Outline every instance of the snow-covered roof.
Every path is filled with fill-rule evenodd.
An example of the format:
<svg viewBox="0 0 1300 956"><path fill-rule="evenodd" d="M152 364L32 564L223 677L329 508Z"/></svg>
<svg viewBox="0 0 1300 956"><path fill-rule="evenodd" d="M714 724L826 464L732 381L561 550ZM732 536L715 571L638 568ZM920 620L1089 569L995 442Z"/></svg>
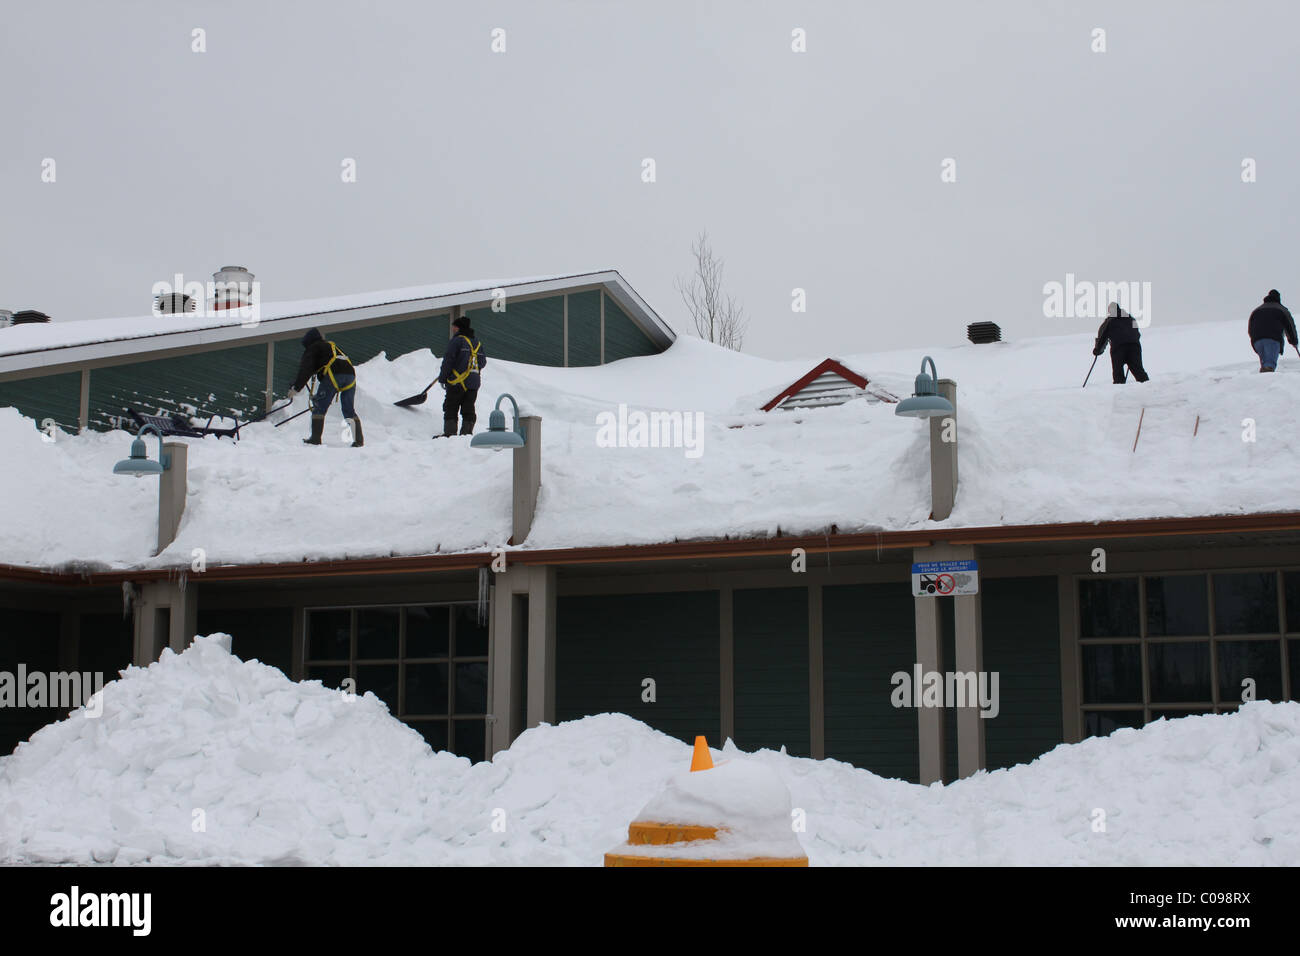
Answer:
<svg viewBox="0 0 1300 956"><path fill-rule="evenodd" d="M539 295L584 285L601 285L647 333L666 346L676 335L614 269L587 273L493 280L470 280L314 299L260 304L256 325L230 311L90 319L19 325L0 330L0 373L70 364L119 356L137 356L151 351L221 344L239 344L246 340L292 335L316 325L354 322L429 309L440 309L486 301L494 289L506 289L508 296Z"/></svg>
<svg viewBox="0 0 1300 956"><path fill-rule="evenodd" d="M553 368L492 361L484 372L480 430L497 393L511 392L542 424L542 484L531 532L519 548L541 550L803 534L942 531L1073 522L1295 512L1294 479L1300 467L1300 361L1284 359L1275 374L1261 376L1242 322L1147 328L1142 337L1150 383L1115 386L1098 373L1081 389L1091 358L1092 332L987 345L962 345L843 356L846 363L896 395L909 395L924 354L933 355L939 376L957 381L959 485L950 519L930 521L929 427L924 421L895 417L893 404L859 402L800 410L798 419L764 414L757 407L814 364L816 357L777 361L739 354L684 336L664 353L587 368ZM0 470L0 563L50 568L77 565L130 569L189 566L193 548L204 548L209 566L310 560L485 553L504 545L511 532L511 457L469 448L469 438L428 440L441 429L439 401L408 411L391 403L423 389L436 374L433 355L424 350L391 361L380 356L360 367L356 410L365 424L366 447L344 448L339 411L331 409L322 449L302 445L305 418L280 429L263 422L244 428L239 444L213 438L189 441L189 495L176 542L152 558L156 532L157 483L111 474L130 446L124 432L61 434L51 443L13 409L0 409L0 442L10 466ZM602 421L658 411L681 412L680 447L635 447L635 429L602 441Z"/></svg>

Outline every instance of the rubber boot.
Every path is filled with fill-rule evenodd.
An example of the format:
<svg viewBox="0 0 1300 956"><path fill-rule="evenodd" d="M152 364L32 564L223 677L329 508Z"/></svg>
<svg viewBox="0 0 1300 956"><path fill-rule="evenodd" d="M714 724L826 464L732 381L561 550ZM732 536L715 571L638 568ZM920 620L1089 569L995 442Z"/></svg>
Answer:
<svg viewBox="0 0 1300 956"><path fill-rule="evenodd" d="M363 447L364 443L361 422L357 416L351 419L353 428L354 440L351 447Z"/></svg>
<svg viewBox="0 0 1300 956"><path fill-rule="evenodd" d="M457 418L449 418L444 420L444 428L443 437L449 437L457 435Z"/></svg>
<svg viewBox="0 0 1300 956"><path fill-rule="evenodd" d="M302 440L305 444L314 445L321 445L325 422L325 416L312 414L312 428L311 437Z"/></svg>

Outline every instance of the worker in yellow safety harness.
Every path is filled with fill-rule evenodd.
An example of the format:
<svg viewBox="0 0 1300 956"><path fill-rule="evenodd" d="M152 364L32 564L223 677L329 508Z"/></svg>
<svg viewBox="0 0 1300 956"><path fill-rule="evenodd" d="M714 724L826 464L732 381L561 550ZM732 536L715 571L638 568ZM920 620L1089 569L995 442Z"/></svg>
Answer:
<svg viewBox="0 0 1300 956"><path fill-rule="evenodd" d="M335 395L339 395L344 418L351 421L353 436L352 448L364 445L360 419L356 417L354 407L356 376L354 367L333 341L324 340L318 329L312 328L301 339L304 350L297 376L289 393L291 401L313 376L319 381L313 405L311 436L303 441L307 444L321 445L326 413Z"/></svg>
<svg viewBox="0 0 1300 956"><path fill-rule="evenodd" d="M460 418L459 435L471 435L476 421L475 404L480 384L480 371L486 364L486 356L467 317L458 317L453 322L455 332L445 351L438 380L447 388L444 403L444 437L458 434L457 423Z"/></svg>

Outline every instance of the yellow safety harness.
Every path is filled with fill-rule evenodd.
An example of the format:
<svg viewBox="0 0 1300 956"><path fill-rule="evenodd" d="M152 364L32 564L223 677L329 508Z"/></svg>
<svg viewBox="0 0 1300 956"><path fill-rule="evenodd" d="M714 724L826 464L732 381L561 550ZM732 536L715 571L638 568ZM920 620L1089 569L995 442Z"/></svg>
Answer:
<svg viewBox="0 0 1300 956"><path fill-rule="evenodd" d="M457 337L463 338L470 347L470 360L465 370L454 374L448 381L448 385L460 385L465 388L464 383L470 374L479 372L478 360L477 356L482 343L475 345L463 334Z"/></svg>
<svg viewBox="0 0 1300 956"><path fill-rule="evenodd" d="M350 363L350 359L338 349L334 342L330 341L328 343L332 351L331 359L322 367L321 372L326 375L336 391L339 392L355 387L355 380L340 388L331 367L340 358Z"/></svg>

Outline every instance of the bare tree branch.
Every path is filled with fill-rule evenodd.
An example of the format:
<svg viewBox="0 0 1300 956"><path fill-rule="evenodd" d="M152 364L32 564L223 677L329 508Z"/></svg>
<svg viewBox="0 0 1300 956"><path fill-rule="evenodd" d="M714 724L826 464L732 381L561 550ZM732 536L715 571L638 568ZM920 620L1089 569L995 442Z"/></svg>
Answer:
<svg viewBox="0 0 1300 956"><path fill-rule="evenodd" d="M705 230L692 245L691 252L695 262L694 272L687 277L677 277L676 286L701 338L734 350L740 351L747 323L743 309L732 296L725 294L722 290L723 261L714 255Z"/></svg>

